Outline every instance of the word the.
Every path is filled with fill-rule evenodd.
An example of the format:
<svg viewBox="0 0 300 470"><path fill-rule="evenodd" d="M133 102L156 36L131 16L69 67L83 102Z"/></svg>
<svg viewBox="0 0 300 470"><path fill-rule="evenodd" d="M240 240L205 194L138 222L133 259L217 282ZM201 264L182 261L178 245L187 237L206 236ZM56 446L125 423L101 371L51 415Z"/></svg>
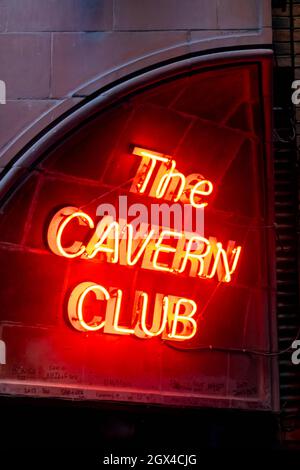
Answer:
<svg viewBox="0 0 300 470"><path fill-rule="evenodd" d="M202 200L213 192L213 184L208 180L199 174L193 174L186 176L176 170L176 161L172 157L138 147L134 147L132 154L143 157L135 177L132 183L130 191L141 194L146 193L149 197L154 197L158 199L163 198L167 200L180 201L184 203L189 203L196 208L204 208L208 203Z"/></svg>
<svg viewBox="0 0 300 470"><path fill-rule="evenodd" d="M73 327L80 331L97 331L101 330L105 333L124 335L134 335L140 338L149 338L161 335L163 339L174 340L187 340L192 338L196 334L197 328L196 320L193 318L197 311L197 305L193 300L170 295L156 294L154 303L153 314L149 316L149 296L146 292L140 291L136 291L134 298L132 313L132 318L135 322L135 325L125 326L120 324L120 318L122 310L123 290L116 288L111 288L108 290L101 285L90 282L83 282L75 287L71 294L68 304L68 313L69 319ZM99 301L96 312L90 321L84 320L87 313L91 318L91 312L86 312L85 303L87 299L92 294ZM100 308L103 313L101 316ZM105 306L103 309L103 302Z"/></svg>

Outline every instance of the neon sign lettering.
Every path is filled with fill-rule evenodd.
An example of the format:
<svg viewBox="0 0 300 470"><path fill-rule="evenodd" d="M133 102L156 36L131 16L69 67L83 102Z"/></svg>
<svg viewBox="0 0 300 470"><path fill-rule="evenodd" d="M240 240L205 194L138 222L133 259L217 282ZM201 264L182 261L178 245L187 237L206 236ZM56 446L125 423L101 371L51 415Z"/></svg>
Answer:
<svg viewBox="0 0 300 470"><path fill-rule="evenodd" d="M134 155L142 157L142 160L131 186L131 191L137 193L144 194L149 185L149 190L148 195L158 199L163 198L167 200L186 202L190 203L193 207L197 208L206 207L208 202L203 201L203 198L209 196L213 191L213 184L208 180L199 174L193 174L186 176L176 170L176 161L169 156L143 149L139 147L134 147L133 152ZM154 175L154 180L150 186L149 183Z"/></svg>
<svg viewBox="0 0 300 470"><path fill-rule="evenodd" d="M139 233L135 233L133 225L121 219L117 222L112 216L105 216L97 223L85 212L73 206L67 206L57 212L50 222L47 235L49 248L56 255L72 259L79 258L88 260L97 257L108 263L125 265L132 268L139 263L140 268L203 279L217 278L219 282L229 283L237 267L242 248L230 239L226 248L213 236L206 238L195 233L187 238L186 234L179 231L163 228L158 232L152 229L138 237ZM149 322L149 293L137 290L134 297L130 324L122 324L123 300L123 291L119 288L108 288L92 282L82 282L73 289L68 304L68 317L71 325L78 331L87 332L103 331L105 333L125 335L134 335L140 338L151 338L160 335L163 339L180 341L192 339L197 331L197 322L195 318L197 307L195 300L171 295L155 294L151 326ZM133 193L146 195L150 197L188 204L197 209L206 207L209 203L207 199L213 191L213 184L200 174L185 175L176 169L176 161L169 156L134 146L132 154L142 158L130 189ZM97 313L92 316L88 315L87 298L97 303ZM80 235L74 235L80 227Z"/></svg>

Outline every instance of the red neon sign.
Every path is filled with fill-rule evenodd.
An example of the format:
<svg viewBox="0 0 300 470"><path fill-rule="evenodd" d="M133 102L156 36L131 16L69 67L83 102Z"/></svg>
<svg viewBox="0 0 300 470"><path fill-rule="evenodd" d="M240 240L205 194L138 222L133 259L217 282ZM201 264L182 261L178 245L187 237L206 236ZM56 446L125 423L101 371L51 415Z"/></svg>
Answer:
<svg viewBox="0 0 300 470"><path fill-rule="evenodd" d="M184 203L189 202L193 207L198 208L206 207L209 202L203 202L203 198L210 195L213 191L213 184L208 180L199 174L193 174L186 176L176 170L176 162L172 157L138 147L134 147L133 154L142 157L140 165L131 187L131 191L143 194L148 187L148 195L159 199L163 198L169 200L173 199L174 202L180 201ZM153 173L156 173L155 178L151 186L149 184Z"/></svg>
<svg viewBox="0 0 300 470"><path fill-rule="evenodd" d="M234 241L228 242L227 249L213 237L205 238L196 233L187 239L184 233L162 229L157 237L154 230L150 230L142 239L135 242L133 225L122 220L116 221L110 216L104 216L98 224L85 212L75 207L69 206L58 211L51 220L48 230L48 244L54 254L68 258L92 259L101 253L107 263L117 263L127 266L133 266L139 263L143 269L168 272L173 274L210 279L217 275L219 282L229 283L237 266L241 251L241 246L236 246ZM143 291L136 292L133 307L132 318L137 318L134 325L121 326L119 321L123 292L120 288L110 288L110 292L104 286L90 282L83 282L74 289L68 302L68 317L72 326L79 331L98 331L102 329L104 333L121 334L133 334L139 337L146 338L160 335L164 338L175 340L190 340L197 332L197 323L194 316L198 310L195 300L169 295L156 294L152 327L147 327L148 294ZM201 175L193 174L187 177L176 170L176 161L165 155L134 146L133 154L143 158L132 183L130 191L139 194L147 193L149 197L164 198L168 200L188 202L196 209L205 207L208 203L204 198L209 196L213 190L213 184ZM70 247L63 246L62 237L73 220L87 229L87 244L82 240L74 240ZM88 323L84 318L85 299L92 293L100 301L106 302L105 313L95 317ZM167 260L161 260L162 255L167 256ZM182 326L178 333L178 324Z"/></svg>

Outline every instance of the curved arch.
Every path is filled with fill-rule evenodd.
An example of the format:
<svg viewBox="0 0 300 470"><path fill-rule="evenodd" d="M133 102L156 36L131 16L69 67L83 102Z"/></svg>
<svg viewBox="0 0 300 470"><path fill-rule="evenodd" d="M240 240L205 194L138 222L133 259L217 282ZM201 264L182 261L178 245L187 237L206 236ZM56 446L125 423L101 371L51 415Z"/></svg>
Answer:
<svg viewBox="0 0 300 470"><path fill-rule="evenodd" d="M129 94L173 77L181 73L187 73L205 67L223 63L229 65L234 63L257 60L272 56L272 50L252 48L243 49L216 51L205 51L201 54L194 56L175 57L166 63L159 63L150 68L143 69L136 73L125 76L120 79L100 88L89 96L79 102L75 106L71 98L53 108L32 124L29 129L25 130L9 147L2 158L4 169L0 176L0 199L9 188L26 173L26 169L32 165L47 148L64 135L86 119L90 118L95 113ZM99 83L99 79L95 79L94 83Z"/></svg>
<svg viewBox="0 0 300 470"><path fill-rule="evenodd" d="M199 310L199 335L195 339L181 329L178 334L196 342L189 349L189 364L175 360L182 346L175 347L173 373L187 381L187 370L196 375L201 363L206 371L207 358L198 356L198 348L203 339L207 345L233 345L238 351L268 349L271 326L273 283L272 232L265 233L272 222L272 216L265 208L272 194L270 173L271 161L265 154L270 142L268 122L264 127L262 117L269 118L269 107L270 51L266 50L220 51L214 54L184 58L118 81L92 95L84 102L61 116L32 140L10 163L0 184L2 194L1 235L1 279L2 321L6 333L12 321L21 321L20 338L14 343L16 350L22 349L27 327L47 328L45 340L60 361L72 362L82 387L94 398L103 385L102 379L107 375L119 377L118 357L126 357L121 370L129 373L136 356L154 366L161 367L149 348L141 349L139 339L125 336L137 326L136 307L137 293L144 291L156 299L159 313L164 296L169 295L170 305L188 303ZM176 250L172 244L166 254L175 253L167 261L162 257L165 234L184 242L186 234L199 234L201 229L171 230L171 222L155 223L159 230L156 243L146 243L147 255L139 249L136 265L127 261L132 252L119 236L122 218L119 210L114 248L105 245L107 235L92 229L99 216L101 202L119 207L120 196L128 197L129 204L143 201L145 208L155 206L156 189L163 175L175 168L184 183L183 208L198 178L214 182L215 188L205 214L205 232L208 238L202 238L201 252L195 255L182 245ZM70 331L66 318L68 299L75 285L89 281L108 289L112 302L107 312L109 327L112 323L116 332L108 331L102 334L116 334L118 324L124 337L122 343L90 341L85 345L88 355L81 358L81 338ZM271 408L271 389L267 387L270 365L264 366L263 359L259 359L262 373L258 375L255 362L251 376L255 389L250 406L248 392L238 397L240 407ZM145 389L150 403L155 392L157 402L166 402L176 391L171 383L161 384L156 373L158 390L163 390L163 396L147 387L146 369L143 365L138 378L129 379L128 391L118 393L118 399L129 400L132 386L137 392L135 401L143 401ZM87 384L81 374L81 361L99 354L104 351L109 369L102 370L99 361L88 363L93 378ZM70 261L69 251L75 242L88 249L82 259ZM197 406L208 403L200 388L188 390ZM135 149L142 151L148 159L150 150L162 162L154 170ZM226 405L233 397L221 388L213 398ZM60 224L70 207L75 210L76 220ZM7 366L6 385L8 394L15 372ZM185 273L174 257L184 258L192 265ZM122 298L124 311L134 317L118 323ZM77 209L86 213L90 224L79 224ZM174 187L164 192L166 201L173 201ZM177 402L189 404L190 396L178 394ZM39 351L39 340L30 335L33 350ZM166 347L167 336L156 345L158 352ZM60 394L57 381L49 384L55 395ZM113 386L111 392L106 388L100 397L112 396L117 388ZM36 379L44 380L43 369L37 368ZM150 173L145 194L139 189ZM234 269L238 278L229 284L229 276ZM98 311L93 297L89 314ZM202 251L207 239L214 249ZM20 395L24 393L24 381L17 384ZM44 392L37 383L36 394L40 397ZM66 249L56 253L57 242ZM36 353L31 359L37 363L41 360ZM238 268L239 247L243 250ZM105 255L111 251L121 257ZM225 288L217 289L223 279ZM196 309L187 314L196 315Z"/></svg>

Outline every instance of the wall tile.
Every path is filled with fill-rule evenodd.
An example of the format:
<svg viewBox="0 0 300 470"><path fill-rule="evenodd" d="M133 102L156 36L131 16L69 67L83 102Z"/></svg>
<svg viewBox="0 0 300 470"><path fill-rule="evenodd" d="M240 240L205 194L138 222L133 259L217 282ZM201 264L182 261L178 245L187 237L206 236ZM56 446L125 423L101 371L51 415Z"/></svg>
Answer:
<svg viewBox="0 0 300 470"><path fill-rule="evenodd" d="M98 75L105 74L114 69L138 59L149 55L161 50L171 48L175 46L186 42L186 33L182 32L155 32L133 33L100 33L54 34L53 53L53 85L52 96L57 97L64 96L84 83L92 79Z"/></svg>
<svg viewBox="0 0 300 470"><path fill-rule="evenodd" d="M50 80L50 34L2 34L0 37L1 77L6 83L7 93L7 99L24 98L45 98L49 96Z"/></svg>
<svg viewBox="0 0 300 470"><path fill-rule="evenodd" d="M6 30L15 32L30 31L93 31L112 30L113 6L113 0L62 0L4 0L4 7L6 7Z"/></svg>

